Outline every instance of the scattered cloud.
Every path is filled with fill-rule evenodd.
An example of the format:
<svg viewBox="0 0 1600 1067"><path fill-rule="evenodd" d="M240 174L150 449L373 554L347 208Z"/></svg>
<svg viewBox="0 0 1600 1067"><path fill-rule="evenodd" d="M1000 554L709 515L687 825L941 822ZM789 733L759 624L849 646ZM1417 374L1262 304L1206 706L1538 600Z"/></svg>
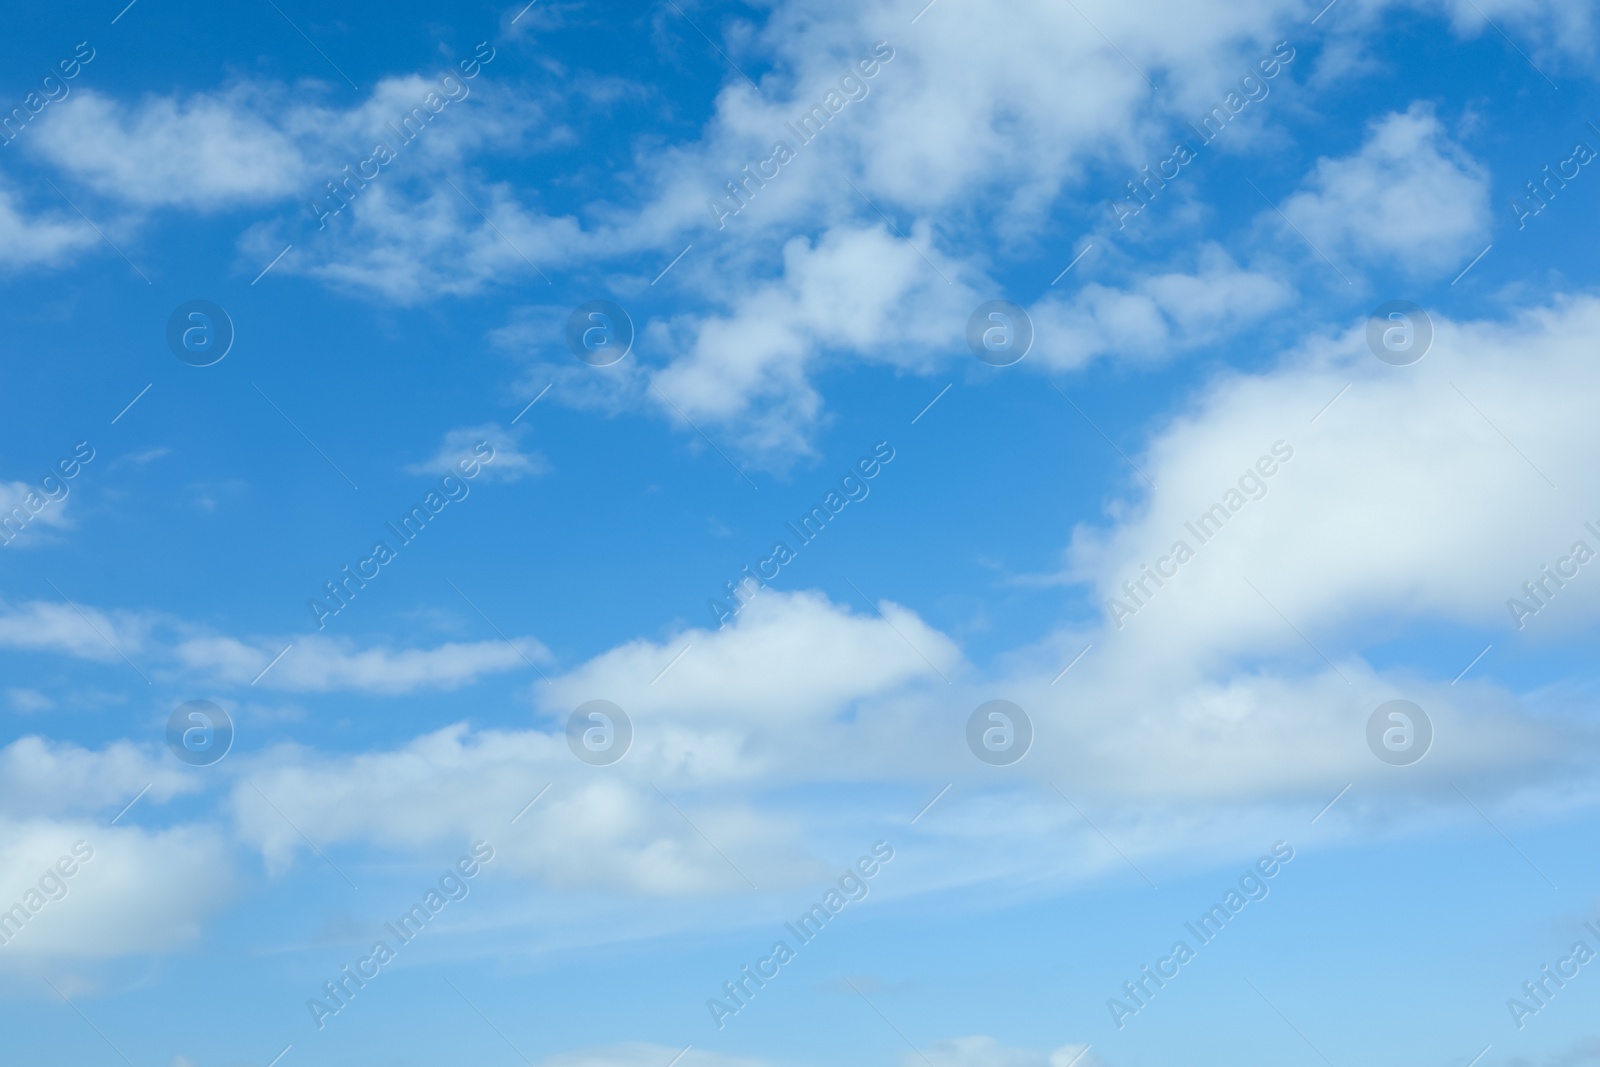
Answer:
<svg viewBox="0 0 1600 1067"><path fill-rule="evenodd" d="M473 478L485 481L516 481L526 477L537 477L549 471L548 461L538 452L523 452L520 442L526 431L521 428L504 429L496 422L450 430L445 434L437 452L430 459L403 467L408 474L462 477L461 463L479 467ZM487 450L479 450L479 446L487 444ZM488 462L483 462L485 456L491 457Z"/></svg>
<svg viewBox="0 0 1600 1067"><path fill-rule="evenodd" d="M1349 257L1368 264L1385 264L1414 276L1426 276L1456 266L1483 247L1489 227L1489 184L1486 170L1449 139L1441 123L1427 106L1414 103L1407 112L1390 114L1372 123L1367 141L1352 157L1319 159L1303 190L1281 204L1282 213L1321 251L1333 257Z"/></svg>

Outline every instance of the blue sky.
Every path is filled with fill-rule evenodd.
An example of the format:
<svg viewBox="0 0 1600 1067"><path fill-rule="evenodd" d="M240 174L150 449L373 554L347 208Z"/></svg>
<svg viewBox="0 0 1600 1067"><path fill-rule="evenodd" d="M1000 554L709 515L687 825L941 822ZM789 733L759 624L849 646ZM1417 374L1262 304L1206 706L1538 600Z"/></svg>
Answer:
<svg viewBox="0 0 1600 1067"><path fill-rule="evenodd" d="M20 1062L175 1067L470 1064L554 1067L1135 1067L1166 1062L1561 1067L1600 1062L1600 932L1594 645L1600 628L1600 483L1595 450L1597 24L1584 8L1540 0L976 3L358 5L332 10L274 0L227 9L141 0L26 12L0 43L0 299L7 331L0 447L0 1021ZM582 360L566 340L574 310L595 300L621 308L634 337L624 358ZM969 317L996 299L1028 316L1032 347L1002 367L968 347ZM969 747L969 718L992 699L1020 707L1033 737L1025 753ZM234 340L214 364L168 345L194 300L220 307ZM1379 360L1368 323L1395 300L1432 336L1420 360ZM234 730L220 761L171 744L193 701L211 701ZM588 701L621 707L632 740L585 752ZM311 606L345 567L371 569L336 613ZM1162 986L1126 991L1183 941L1188 955ZM724 989L789 951L745 1004ZM409 942L388 929L416 904L427 923ZM789 927L818 905L827 923L804 943ZM1218 904L1227 922L1209 941L1189 929ZM428 522L408 541L390 528L418 506ZM810 541L793 530L817 507L829 518Z"/></svg>

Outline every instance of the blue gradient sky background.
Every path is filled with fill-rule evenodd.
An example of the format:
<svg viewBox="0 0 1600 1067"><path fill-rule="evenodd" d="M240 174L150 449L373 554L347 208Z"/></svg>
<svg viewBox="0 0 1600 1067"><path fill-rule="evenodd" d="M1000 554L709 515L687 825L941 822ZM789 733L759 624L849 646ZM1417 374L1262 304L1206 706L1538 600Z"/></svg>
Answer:
<svg viewBox="0 0 1600 1067"><path fill-rule="evenodd" d="M8 509L81 440L95 457L0 553L0 907L81 839L96 857L0 951L0 1020L17 1063L208 1067L450 1063L633 1067L847 1064L949 1067L1133 1067L1152 1064L1575 1065L1600 1061L1593 963L1520 1027L1506 1003L1600 922L1594 678L1600 575L1588 564L1520 629L1506 602L1599 522L1593 163L1521 226L1510 201L1582 141L1600 151L1593 16L1544 0L1297 3L734 4L197 5L147 0L13 13L0 52L7 108L84 40L95 57L0 153L0 302L5 322L0 499ZM305 1004L478 839L496 859L322 1030ZM896 857L748 1006L719 1029L706 1003L877 840ZM480 440L496 460L320 632L306 604ZM1121 1029L1106 1004L1277 841L1296 858ZM324 231L309 201L481 41L495 58ZM1106 604L1278 440L1295 457L1124 627ZM727 627L707 606L880 441L895 458ZM1107 204L1283 41L1295 58L1124 230ZM880 41L894 58L722 229L707 203ZM1028 308L1037 336L1025 360L999 369L975 359L962 334L974 307L995 298ZM562 340L568 313L594 298L623 306L638 335L625 361L589 367ZM1022 762L991 768L966 750L968 714L995 697L1022 705L1037 734ZM187 768L164 741L173 708L200 698L224 707L238 731L225 761ZM1421 763L1388 767L1366 748L1367 716L1394 697L1426 708L1437 736ZM197 297L224 307L238 334L225 360L197 369L167 350L167 317ZM622 762L592 768L567 749L567 715L590 698L619 703L636 733ZM1367 317L1389 299L1424 307L1436 336L1421 363L1388 367L1366 347Z"/></svg>

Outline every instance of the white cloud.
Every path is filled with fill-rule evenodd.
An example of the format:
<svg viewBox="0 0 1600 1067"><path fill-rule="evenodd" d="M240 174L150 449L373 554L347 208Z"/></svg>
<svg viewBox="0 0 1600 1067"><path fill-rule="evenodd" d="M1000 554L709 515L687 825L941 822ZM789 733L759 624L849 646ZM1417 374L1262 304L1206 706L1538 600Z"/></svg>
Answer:
<svg viewBox="0 0 1600 1067"><path fill-rule="evenodd" d="M1141 466L1162 490L1150 493L1127 520L1105 534L1082 528L1073 545L1074 573L1107 597L1185 538L1199 555L1128 627L1162 631L1175 655L1192 656L1285 643L1280 623L1241 582L1246 575L1316 639L1365 620L1444 619L1517 632L1505 602L1584 534L1583 521L1600 518L1600 473L1579 458L1588 454L1583 412L1600 400L1600 373L1583 354L1600 322L1600 300L1584 297L1523 312L1506 324L1433 319L1433 351L1417 365L1398 369L1379 362L1367 348L1363 323L1338 337L1311 341L1271 373L1219 380L1194 412L1151 442ZM1270 480L1265 498L1248 504L1204 547L1186 529L1280 439L1295 453ZM1600 606L1600 582L1583 575L1538 615L1538 633L1585 624ZM1310 419L1348 383L1351 390L1311 426Z"/></svg>
<svg viewBox="0 0 1600 1067"><path fill-rule="evenodd" d="M453 179L472 202L440 182L428 181L420 192L401 187L402 181L374 183L315 240L305 242L280 265L338 288L371 294L400 305L417 305L443 297L473 294L490 284L513 284L519 279L536 279L542 284L539 272L573 260L585 242L576 219L546 217L524 208L507 185L481 185L458 175ZM263 224L249 230L240 245L246 256L265 262L282 250L285 239L281 225Z"/></svg>
<svg viewBox="0 0 1600 1067"><path fill-rule="evenodd" d="M660 340L680 355L654 376L656 406L672 418L674 403L690 418L739 424L749 447L763 451L804 453L804 431L819 417L821 399L808 379L829 359L862 358L920 369L933 365L940 349L959 342L967 313L978 300L966 285L949 283L963 275L957 264L931 250L929 229L917 226L909 237L922 253L881 226L864 229L834 228L814 243L797 236L783 246L783 277L737 292L726 315L687 316L669 325Z"/></svg>
<svg viewBox="0 0 1600 1067"><path fill-rule="evenodd" d="M725 892L745 888L742 872L764 887L792 885L825 870L783 812L756 810L736 783L796 780L855 742L839 716L858 701L941 683L918 649L949 671L959 656L950 642L901 607L884 602L884 619L852 614L817 596L766 592L746 607L737 624L714 633L691 631L662 646L632 641L537 689L551 731L470 731L463 723L416 739L399 750L344 757L285 750L260 760L250 776L295 825L316 825L321 841L376 840L397 845L476 835L504 844L507 870L563 888L587 886L654 895ZM568 712L596 695L621 703L635 723L635 743L614 774L600 773L573 757L564 734ZM285 863L302 842L281 818L242 785L233 798L242 833L276 864ZM513 838L504 827L547 782L552 789ZM650 684L687 640L694 646L656 685ZM692 826L657 790L676 792ZM850 759L864 768L877 760L866 748ZM723 787L707 797L696 792L705 787Z"/></svg>
<svg viewBox="0 0 1600 1067"><path fill-rule="evenodd" d="M42 601L32 601L12 607L0 607L0 647L53 651L91 660L108 662L120 659L119 652L130 655L140 651L150 626L150 619L128 612L106 612L90 607Z"/></svg>
<svg viewBox="0 0 1600 1067"><path fill-rule="evenodd" d="M1066 1044L1050 1053L1007 1046L988 1036L967 1036L936 1040L925 1045L921 1053L905 1053L900 1056L901 1067L914 1067L919 1063L933 1067L1069 1067L1075 1063L1079 1067L1099 1067L1100 1060L1087 1052L1089 1046L1082 1044Z"/></svg>
<svg viewBox="0 0 1600 1067"><path fill-rule="evenodd" d="M372 156L376 142L383 141L397 154L395 164L416 173L435 173L442 164L459 162L464 151L489 141L514 138L535 119L532 106L505 101L485 109L471 82L455 82L454 96L437 115L424 107L425 122L413 119L408 143L388 125L401 123L432 92L444 99L439 76L414 73L381 79L362 102L345 110L327 105L315 86L246 81L210 92L146 96L136 103L121 101L94 89L83 89L52 109L52 119L28 141L33 151L103 194L142 207L181 206L203 210L292 199L305 201L328 196L325 183L345 179L345 171ZM360 202L364 191L395 180L381 168L370 186L358 175L346 189Z"/></svg>
<svg viewBox="0 0 1600 1067"><path fill-rule="evenodd" d="M1289 198L1281 206L1284 215L1323 253L1335 257L1348 256L1370 263L1393 264L1406 273L1421 276L1447 269L1481 249L1489 224L1489 189L1486 171L1449 139L1441 123L1425 105L1414 104L1406 113L1392 113L1374 122L1367 140L1357 153L1344 158L1320 158L1307 183L1308 189Z"/></svg>
<svg viewBox="0 0 1600 1067"><path fill-rule="evenodd" d="M436 453L430 459L403 467L407 473L423 475L452 475L459 479L463 476L459 464L464 461L480 467L473 478L484 481L497 480L511 482L527 476L539 476L550 469L545 457L536 452L522 452L520 441L527 427L504 429L497 422L449 430L444 436ZM486 443L490 448L482 453L476 451L477 446ZM481 462L485 455L492 457L487 463Z"/></svg>
<svg viewBox="0 0 1600 1067"><path fill-rule="evenodd" d="M756 721L788 729L825 723L859 700L902 690L909 684L939 680L938 671L955 672L962 656L954 643L903 607L884 600L880 606L884 616L855 614L814 593L783 593L768 589L756 594L731 625L715 631L691 630L663 644L638 639L611 649L555 680L540 702L549 709L569 708L599 693L622 704L643 722L655 716L686 721L750 723ZM674 664L673 659L686 646L689 650ZM671 662L671 672L655 680Z"/></svg>
<svg viewBox="0 0 1600 1067"><path fill-rule="evenodd" d="M1524 41L1523 48L1533 52L1545 72L1560 74L1571 61L1592 58L1596 37L1596 21L1592 8L1556 0L1436 0L1436 5L1448 14L1455 32L1462 37L1496 36L1496 27L1488 21L1515 28L1518 33L1532 35L1533 41ZM1434 2L1418 6L1435 6Z"/></svg>
<svg viewBox="0 0 1600 1067"><path fill-rule="evenodd" d="M108 818L148 786L148 801L154 804L198 786L179 766L127 741L118 741L98 751L27 735L0 749L0 813L7 817L32 817L105 813Z"/></svg>
<svg viewBox="0 0 1600 1067"><path fill-rule="evenodd" d="M64 496L59 499L50 499L39 485L18 481L0 483L0 519L9 520L0 535L0 541L6 538L4 548L25 547L40 544L38 527L70 528L71 523L66 504L71 497ZM30 507L25 502L31 500L35 507ZM29 528L33 527L33 536L29 536Z"/></svg>
<svg viewBox="0 0 1600 1067"><path fill-rule="evenodd" d="M124 655L160 676L198 675L215 682L299 692L357 691L395 695L423 689L449 690L472 684L487 675L522 670L553 661L548 648L531 636L470 642L447 642L431 647L395 647L322 634L247 640L204 632L188 623L147 613L103 609L85 605L35 601L0 609L0 648L42 650L103 663L120 662ZM254 682L288 644L291 648L258 682ZM28 690L12 690L14 702L29 702Z"/></svg>
<svg viewBox="0 0 1600 1067"><path fill-rule="evenodd" d="M225 903L234 881L224 841L217 832L192 826L150 832L136 827L107 827L100 823L4 820L0 840L0 908L10 909L15 933L0 950L0 967L30 968L67 958L102 959L134 953L173 951L197 941L205 921Z"/></svg>
<svg viewBox="0 0 1600 1067"><path fill-rule="evenodd" d="M474 734L458 724L418 738L396 751L325 757L288 749L270 754L249 771L249 780L235 789L232 804L241 838L260 849L273 868L285 867L305 844L290 824L315 827L321 844L373 841L389 848L411 849L442 842L485 838L497 849L496 870L565 890L597 888L626 895L721 894L746 890L740 869L767 886L793 884L817 869L782 820L759 816L734 797L708 805L680 799L693 826L648 783L599 773L573 758L563 733L485 731ZM513 832L508 826L547 783L551 788ZM731 868L725 854L738 856L739 869ZM710 848L701 832L719 845Z"/></svg>
<svg viewBox="0 0 1600 1067"><path fill-rule="evenodd" d="M0 188L0 266L13 271L32 266L53 266L64 262L74 253L98 242L99 238L92 228L75 215L68 214L65 210L29 217L18 204L15 195L8 189ZM3 487L8 497L15 496L21 483L10 483Z"/></svg>
<svg viewBox="0 0 1600 1067"><path fill-rule="evenodd" d="M311 196L311 172L298 138L268 116L291 114L299 118L307 109L280 93L240 88L187 98L147 97L136 105L124 103L95 90L84 89L55 107L51 122L42 125L30 144L35 151L105 195L146 207L180 205L204 210L232 204L267 202L299 193Z"/></svg>
<svg viewBox="0 0 1600 1067"><path fill-rule="evenodd" d="M233 879L225 836L216 829L192 825L150 831L136 826L137 814L110 827L106 821L138 796L145 810L202 785L189 768L123 740L96 751L29 735L0 749L0 912L23 907L0 932L13 935L0 949L0 968L33 968L44 960L108 958L132 953L172 951L196 940L204 921L222 905Z"/></svg>
<svg viewBox="0 0 1600 1067"><path fill-rule="evenodd" d="M1153 361L1216 341L1287 305L1295 290L1276 273L1242 269L1217 245L1209 244L1202 248L1195 273L1172 272L1147 276L1122 289L1091 282L1068 298L1050 298L1031 308L1037 339L1038 360L1051 370L1077 369L1100 355Z"/></svg>
<svg viewBox="0 0 1600 1067"><path fill-rule="evenodd" d="M265 688L302 692L359 691L388 694L406 693L421 689L449 690L473 683L484 675L526 669L532 664L551 662L548 650L534 638L441 644L432 648L363 647L346 638L310 635L296 638L288 652L256 683ZM184 667L236 684L251 684L284 648L252 645L230 637L195 637L180 641L172 651Z"/></svg>

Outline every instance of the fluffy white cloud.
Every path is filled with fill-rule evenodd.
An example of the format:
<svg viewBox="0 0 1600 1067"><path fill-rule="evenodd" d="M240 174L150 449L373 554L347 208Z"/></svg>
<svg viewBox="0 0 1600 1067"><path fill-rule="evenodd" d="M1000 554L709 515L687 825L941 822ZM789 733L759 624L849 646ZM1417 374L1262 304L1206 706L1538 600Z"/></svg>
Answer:
<svg viewBox="0 0 1600 1067"><path fill-rule="evenodd" d="M399 182L374 182L361 192L355 206L345 211L312 241L306 241L281 265L341 289L375 295L401 305L415 305L446 297L476 293L488 285L522 278L546 285L539 272L571 259L584 242L575 219L546 217L524 208L504 185L483 185L455 176L460 192L433 181L421 192L399 188ZM276 224L263 224L249 230L240 243L247 256L264 263L283 249L285 229Z"/></svg>
<svg viewBox="0 0 1600 1067"><path fill-rule="evenodd" d="M101 193L142 207L179 206L209 210L226 206L328 196L325 183L346 180L345 167L358 174L345 190L359 200L364 185L355 166L373 155L375 143L384 142L415 171L435 173L442 164L458 162L463 152L490 139L514 137L534 119L526 105L491 108L487 114L474 102L471 82L456 79L448 95L440 78L414 73L381 79L357 106L341 109L327 105L313 86L244 82L210 92L141 98L137 103L118 100L94 89L83 89L52 109L52 119L30 135L32 150ZM429 93L444 102L438 113L422 106ZM410 141L394 131L409 118Z"/></svg>
<svg viewBox="0 0 1600 1067"><path fill-rule="evenodd" d="M0 910L0 930L11 935L0 951L0 968L31 968L46 960L58 965L63 958L100 959L135 953L172 951L197 941L205 921L227 901L233 881L225 840L215 831L187 826L158 831L74 821L7 820L0 835Z"/></svg>
<svg viewBox="0 0 1600 1067"><path fill-rule="evenodd" d="M486 731L474 734L461 723L415 740L399 750L346 757L320 756L289 750L268 754L234 791L232 803L241 837L260 849L272 867L283 868L304 845L295 827L302 827L323 845L370 842L401 849L469 839L488 839L497 850L496 869L563 890L600 889L627 895L715 894L747 891L747 876L763 886L792 885L819 869L782 818L758 814L736 798L720 797L708 805L680 796L676 809L650 781L605 773L575 760L562 733ZM514 828L512 822L548 786L549 790Z"/></svg>
<svg viewBox="0 0 1600 1067"><path fill-rule="evenodd" d="M1317 249L1338 261L1341 256L1393 265L1413 275L1428 275L1460 264L1483 246L1489 223L1489 191L1487 173L1448 138L1442 125L1426 106L1415 103L1407 112L1389 114L1373 123L1367 140L1358 152L1345 158L1320 158L1303 191L1285 200L1280 209Z"/></svg>
<svg viewBox="0 0 1600 1067"><path fill-rule="evenodd" d="M53 108L50 122L42 123L30 143L32 149L105 195L143 206L176 205L206 209L237 203L262 203L308 190L310 170L295 131L283 129L272 116L303 115L304 108L282 94L241 89L186 98L148 97L135 104L125 103L92 89L83 89Z"/></svg>
<svg viewBox="0 0 1600 1067"><path fill-rule="evenodd" d="M1310 342L1269 374L1220 380L1195 411L1152 442L1141 466L1162 489L1149 493L1132 518L1107 532L1080 529L1073 546L1073 573L1108 599L1183 539L1197 552L1176 579L1153 594L1128 628L1161 634L1156 643L1186 658L1298 641L1242 582L1247 577L1313 638L1392 619L1444 619L1518 632L1506 602L1587 534L1582 523L1600 517L1600 473L1582 460L1588 449L1583 412L1600 399L1600 374L1583 353L1600 322L1600 300L1584 297L1522 312L1506 323L1433 320L1433 349L1421 363L1399 369L1377 361L1367 347L1364 323L1339 336ZM1587 583L1585 569L1527 627L1544 635L1590 622L1600 606L1600 581ZM1233 504L1252 496L1205 545L1186 528L1233 490ZM1295 453L1271 478L1245 474L1278 440ZM1348 384L1350 390L1322 416L1317 412Z"/></svg>
<svg viewBox="0 0 1600 1067"><path fill-rule="evenodd" d="M0 812L9 817L32 817L103 812L109 817L148 786L150 802L159 802L177 794L197 789L197 783L169 759L162 759L124 740L97 751L26 735L0 750Z"/></svg>
<svg viewBox="0 0 1600 1067"><path fill-rule="evenodd" d="M818 417L821 400L808 378L830 356L869 359L908 367L925 368L962 333L967 309L978 302L973 290L960 283L962 269L931 249L928 228L918 227L906 242L883 227L830 229L816 243L796 237L785 244L783 277L735 294L728 313L685 317L670 324L660 339L672 350L684 353L654 376L655 403L671 418L674 404L692 419L742 423L748 445L762 451L804 452L803 430Z"/></svg>
<svg viewBox="0 0 1600 1067"><path fill-rule="evenodd" d="M667 642L633 641L609 650L557 679L539 700L549 710L568 708L600 694L625 705L636 718L659 716L686 721L761 723L789 728L826 723L854 702L903 689L909 684L940 680L938 672L955 673L962 656L953 642L904 608L886 600L879 605L884 617L854 613L814 593L788 594L765 589L748 603L734 624L715 631L693 629Z"/></svg>
<svg viewBox="0 0 1600 1067"><path fill-rule="evenodd" d="M1101 356L1156 360L1213 342L1285 306L1294 294L1293 288L1275 273L1240 268L1218 245L1203 247L1194 273L1174 272L1146 276L1123 290L1094 282L1085 285L1069 298L1051 297L1030 309L1037 335L1037 361L1052 370L1073 369Z"/></svg>
<svg viewBox="0 0 1600 1067"><path fill-rule="evenodd" d="M314 828L321 842L373 840L395 845L478 835L497 843L510 871L564 888L592 886L633 893L677 895L746 889L745 876L765 888L794 885L826 869L798 834L799 826L781 811L758 810L742 790L753 783L797 780L853 743L884 744L883 736L857 743L838 716L860 700L941 683L923 653L951 671L958 655L951 643L905 610L885 601L883 619L849 613L816 596L764 593L742 612L739 623L714 633L691 631L660 647L641 641L622 646L536 690L551 722L550 731L470 731L463 723L425 736L398 750L339 758L286 750L260 760L233 796L242 834L280 865L302 844L289 823ZM596 696L622 703L635 724L633 746L615 773L584 765L569 750L564 730L571 709ZM551 790L513 835L509 822L547 784ZM664 676L660 672L687 641L691 651ZM868 748L850 759L864 769L877 761ZM282 816L259 800L257 788L282 809Z"/></svg>
<svg viewBox="0 0 1600 1067"><path fill-rule="evenodd" d="M188 824L150 831L137 826L137 813L113 826L106 823L137 797L146 810L203 785L190 769L125 741L94 750L29 736L0 748L0 941L0 968L32 968L45 959L59 963L63 957L108 958L132 953L170 951L195 941L204 922L226 901L233 878L227 837L215 828Z"/></svg>

